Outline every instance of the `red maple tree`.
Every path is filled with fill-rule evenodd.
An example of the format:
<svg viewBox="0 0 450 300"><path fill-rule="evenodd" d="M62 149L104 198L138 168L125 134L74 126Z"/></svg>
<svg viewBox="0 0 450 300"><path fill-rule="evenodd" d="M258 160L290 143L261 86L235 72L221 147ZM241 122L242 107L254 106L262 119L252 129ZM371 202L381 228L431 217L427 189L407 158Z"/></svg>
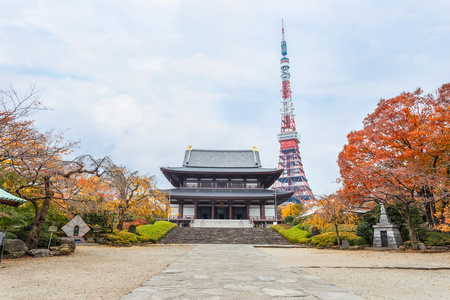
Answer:
<svg viewBox="0 0 450 300"><path fill-rule="evenodd" d="M449 180L448 173L450 162L450 84L445 84L434 94L424 94L420 88L413 93L405 93L390 99L381 99L375 111L367 116L363 122L364 128L360 130L351 132L347 137L348 141L339 155L338 161L344 193L355 202L363 202L371 200L393 206L399 210L405 218L409 229L411 242L413 249L417 249L417 242L416 225L412 217L415 210L420 209L428 210L428 220L431 226L450 221L442 218L438 221L434 217L434 203L440 201L444 210L448 203Z"/></svg>

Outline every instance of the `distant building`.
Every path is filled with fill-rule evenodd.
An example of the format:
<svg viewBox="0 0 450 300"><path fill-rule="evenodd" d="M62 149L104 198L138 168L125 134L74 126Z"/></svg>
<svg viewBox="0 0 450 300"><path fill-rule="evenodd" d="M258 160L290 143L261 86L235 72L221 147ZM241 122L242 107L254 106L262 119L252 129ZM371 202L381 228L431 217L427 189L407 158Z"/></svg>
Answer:
<svg viewBox="0 0 450 300"><path fill-rule="evenodd" d="M276 221L275 208L274 204L280 205L291 197L294 192L268 190L282 173L284 169L268 168L262 168L259 153L256 149L250 150L200 150L187 147L182 167L160 167L161 171L164 175L175 188L165 191L169 194L172 211L171 220L182 226L187 226L195 219L239 219L243 220L247 219L255 225L272 224Z"/></svg>

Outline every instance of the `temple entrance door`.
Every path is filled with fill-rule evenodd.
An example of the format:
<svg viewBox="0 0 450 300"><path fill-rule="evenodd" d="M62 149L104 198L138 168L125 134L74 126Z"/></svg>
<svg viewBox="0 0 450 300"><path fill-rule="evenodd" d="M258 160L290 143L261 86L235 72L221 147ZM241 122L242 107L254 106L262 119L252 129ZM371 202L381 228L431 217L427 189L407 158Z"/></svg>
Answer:
<svg viewBox="0 0 450 300"><path fill-rule="evenodd" d="M381 247L388 247L388 244L387 231L382 231L380 232L381 236L381 240L382 244Z"/></svg>
<svg viewBox="0 0 450 300"><path fill-rule="evenodd" d="M246 217L246 213L245 215L246 209L243 207L233 207L232 210L232 214L233 214L232 218L235 219L245 219Z"/></svg>
<svg viewBox="0 0 450 300"><path fill-rule="evenodd" d="M215 210L217 211L216 214L215 213L217 219L227 219L227 209L224 207L219 207Z"/></svg>
<svg viewBox="0 0 450 300"><path fill-rule="evenodd" d="M198 207L198 214L197 218L204 219L211 219L211 207Z"/></svg>

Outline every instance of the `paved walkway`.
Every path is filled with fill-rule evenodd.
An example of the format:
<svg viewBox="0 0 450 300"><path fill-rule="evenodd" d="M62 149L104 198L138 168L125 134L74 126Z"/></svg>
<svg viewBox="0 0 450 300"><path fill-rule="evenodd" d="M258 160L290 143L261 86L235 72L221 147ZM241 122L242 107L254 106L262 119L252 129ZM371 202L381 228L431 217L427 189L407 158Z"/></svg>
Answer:
<svg viewBox="0 0 450 300"><path fill-rule="evenodd" d="M257 249L250 245L210 245L199 245L190 252L177 261L171 264L164 270L151 278L136 289L120 299L125 300L164 299L295 299L321 299L325 300L338 299L363 299L327 282L318 277L285 265L278 259Z"/></svg>

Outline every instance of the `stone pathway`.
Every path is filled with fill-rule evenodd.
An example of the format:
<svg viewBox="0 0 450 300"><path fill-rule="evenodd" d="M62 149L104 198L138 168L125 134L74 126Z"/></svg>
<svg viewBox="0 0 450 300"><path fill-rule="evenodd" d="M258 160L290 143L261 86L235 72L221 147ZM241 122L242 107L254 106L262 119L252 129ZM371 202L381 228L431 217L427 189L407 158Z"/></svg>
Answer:
<svg viewBox="0 0 450 300"><path fill-rule="evenodd" d="M216 228L182 227L178 227L173 230L164 238L158 244L240 244L263 245L292 245L291 243L274 230L270 228Z"/></svg>
<svg viewBox="0 0 450 300"><path fill-rule="evenodd" d="M151 278L136 289L120 299L125 300L162 299L289 299L321 299L325 300L338 299L363 299L327 282L318 277L297 269L292 269L285 265L278 259L257 249L250 245L230 245L206 244L199 245L190 252L177 261L171 264L164 270Z"/></svg>

